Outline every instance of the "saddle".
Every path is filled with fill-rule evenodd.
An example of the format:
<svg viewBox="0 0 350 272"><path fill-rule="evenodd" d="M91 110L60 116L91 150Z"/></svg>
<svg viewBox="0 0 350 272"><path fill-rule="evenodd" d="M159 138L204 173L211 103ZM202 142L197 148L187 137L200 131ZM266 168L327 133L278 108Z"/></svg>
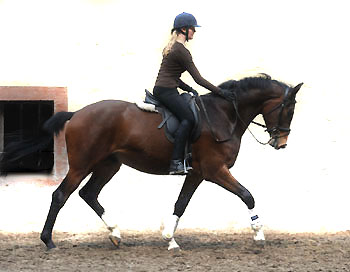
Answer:
<svg viewBox="0 0 350 272"><path fill-rule="evenodd" d="M162 122L159 124L158 128L160 129L164 127L166 137L170 142L174 143L175 138L175 134L180 124L180 122L175 115L174 115L163 105L162 105L160 101L147 90L145 90L146 94L145 99L145 103L154 105L157 111L161 114L162 118ZM183 93L179 96L182 98L188 103L191 110L194 116L195 124L190 135L190 143L195 142L199 138L201 131L201 120L199 112L200 110L197 104L196 105L195 97L187 93Z"/></svg>

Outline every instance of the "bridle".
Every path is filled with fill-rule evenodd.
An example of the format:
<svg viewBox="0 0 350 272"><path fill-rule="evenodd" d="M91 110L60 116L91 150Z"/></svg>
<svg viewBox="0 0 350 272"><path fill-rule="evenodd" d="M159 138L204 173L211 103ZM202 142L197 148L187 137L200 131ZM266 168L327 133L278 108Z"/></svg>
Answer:
<svg viewBox="0 0 350 272"><path fill-rule="evenodd" d="M267 128L267 126L254 121L250 122L252 123L267 129L265 130L270 134L270 139L266 143L259 141L249 128L248 124L241 118L238 111L237 100L236 98L232 100L232 103L236 113L236 119L234 123L232 131L227 139L222 140L218 138L215 134L212 126L207 112L203 102L200 96L197 96L199 99L207 121L212 135L216 142L225 142L231 140L233 136L238 119L245 125L250 133L257 142L263 145L267 145L272 141L285 136L289 135L291 130L290 128L286 128L281 126L282 120L282 116L284 108L292 103L296 103L295 99L291 103L287 97L291 89L290 87L286 87L284 94L283 101L278 105L268 112L265 116L270 114L279 109L280 109L277 125L271 128ZM279 135L281 131L286 133L282 135Z"/></svg>
<svg viewBox="0 0 350 272"><path fill-rule="evenodd" d="M288 98L288 95L291 89L290 87L286 87L283 100L282 103L281 103L271 110L264 116L266 116L270 114L279 109L280 109L277 125L271 128L267 128L267 126L254 121L252 121L252 123L260 126L267 129L264 131L266 131L270 134L270 138L267 143L262 143L256 139L256 138L253 134L253 136L259 143L263 144L267 144L271 142L271 140L276 140L279 138L284 137L290 134L291 129L289 128L283 127L281 126L282 120L282 116L284 108L288 105L297 103L294 99L291 103ZM279 135L280 133L281 132L286 132L282 135Z"/></svg>

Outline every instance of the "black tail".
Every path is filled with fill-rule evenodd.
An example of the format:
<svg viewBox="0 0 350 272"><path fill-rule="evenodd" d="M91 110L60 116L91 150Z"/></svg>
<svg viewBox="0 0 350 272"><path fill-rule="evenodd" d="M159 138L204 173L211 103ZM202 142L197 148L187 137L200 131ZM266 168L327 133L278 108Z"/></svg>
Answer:
<svg viewBox="0 0 350 272"><path fill-rule="evenodd" d="M51 136L53 136L54 133L57 136L64 127L65 123L69 120L71 119L74 114L74 112L58 112L44 123L43 126L43 131L44 131Z"/></svg>
<svg viewBox="0 0 350 272"><path fill-rule="evenodd" d="M0 173L6 171L8 163L15 161L26 156L35 152L38 152L43 150L51 144L53 140L53 136L56 135L57 136L62 130L66 122L71 119L75 112L58 112L45 122L39 132L38 136L32 139L20 141L14 141L6 145L3 152L0 156Z"/></svg>

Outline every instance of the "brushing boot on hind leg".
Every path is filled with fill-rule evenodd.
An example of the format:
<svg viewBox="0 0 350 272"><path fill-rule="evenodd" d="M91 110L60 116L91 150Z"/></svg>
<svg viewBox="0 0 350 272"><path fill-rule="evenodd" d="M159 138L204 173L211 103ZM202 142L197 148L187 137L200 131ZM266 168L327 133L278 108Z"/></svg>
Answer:
<svg viewBox="0 0 350 272"><path fill-rule="evenodd" d="M119 247L121 240L121 234L118 225L114 222L116 221L114 217L110 214L106 214L105 210L100 204L97 199L96 195L91 193L85 194L84 190L82 189L87 189L84 187L80 190L79 194L84 200L97 214L102 220L103 222L106 226L109 231L110 231L109 238L113 244L117 247Z"/></svg>

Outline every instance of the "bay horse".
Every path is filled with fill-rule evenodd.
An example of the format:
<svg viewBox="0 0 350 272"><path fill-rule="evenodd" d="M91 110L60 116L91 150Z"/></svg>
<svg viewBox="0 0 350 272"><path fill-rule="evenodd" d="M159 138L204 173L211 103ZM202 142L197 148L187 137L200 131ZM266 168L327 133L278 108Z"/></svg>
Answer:
<svg viewBox="0 0 350 272"><path fill-rule="evenodd" d="M172 143L168 141L163 130L156 128L162 120L160 114L143 111L134 103L116 100L106 100L89 105L75 112L58 112L42 125L45 133L38 144L38 148L43 146L45 141L51 140L65 128L65 135L69 166L67 175L52 195L52 200L45 224L40 237L48 249L56 247L51 237L57 215L71 194L76 190L83 179L92 174L90 178L79 192L80 197L95 211L109 229L111 241L118 247L121 238L120 231L110 215L100 204L98 200L99 193L124 164L146 173L161 175L167 175L172 151ZM213 182L239 197L246 205L250 214L250 221L256 240L264 240L262 225L257 214L254 212L255 202L252 194L231 175L229 168L233 166L237 157L242 137L248 126L258 114L262 114L270 137L269 144L277 150L286 146L296 102L295 97L303 83L293 87L264 75L262 76L244 78L238 81L232 80L222 83L219 87L233 91L235 99L230 101L211 93L196 98L199 105L203 122L200 137L192 145L192 170L187 175L180 193L174 207L174 212L164 224L163 236L169 243L168 249L179 248L173 236L180 218L183 214L192 196L203 180ZM23 145L6 152L19 155L27 153ZM34 151L35 145L27 146L30 152Z"/></svg>

